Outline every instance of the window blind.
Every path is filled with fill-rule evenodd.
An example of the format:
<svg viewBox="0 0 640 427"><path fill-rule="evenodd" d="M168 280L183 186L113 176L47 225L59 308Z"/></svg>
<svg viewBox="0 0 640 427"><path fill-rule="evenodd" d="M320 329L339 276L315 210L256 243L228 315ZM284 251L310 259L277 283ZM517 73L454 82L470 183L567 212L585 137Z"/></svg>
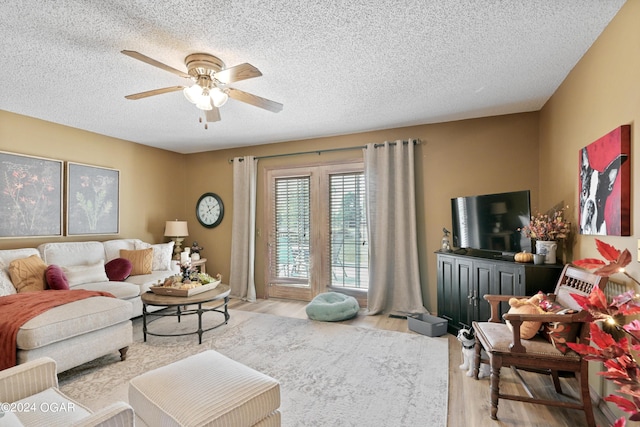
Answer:
<svg viewBox="0 0 640 427"><path fill-rule="evenodd" d="M307 284L309 280L310 254L310 177L277 178L274 183L275 205L273 232L275 239L275 248L272 257L272 270L275 279L283 279L291 283L302 283Z"/></svg>
<svg viewBox="0 0 640 427"><path fill-rule="evenodd" d="M368 252L367 229L365 203L365 181L363 172L330 175L329 185L330 199L330 226L331 238L329 244L331 275L331 286L340 287L361 288L366 289L368 285Z"/></svg>

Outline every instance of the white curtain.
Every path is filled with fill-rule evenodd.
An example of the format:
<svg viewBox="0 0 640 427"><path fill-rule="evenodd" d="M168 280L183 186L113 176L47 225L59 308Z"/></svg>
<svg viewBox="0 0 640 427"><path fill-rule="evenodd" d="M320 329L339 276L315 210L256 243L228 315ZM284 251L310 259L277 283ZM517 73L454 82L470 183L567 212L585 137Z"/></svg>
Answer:
<svg viewBox="0 0 640 427"><path fill-rule="evenodd" d="M364 148L369 244L369 269L368 314L386 313L404 315L424 312L420 281L415 210L414 149L414 141L395 141L382 144L369 144Z"/></svg>
<svg viewBox="0 0 640 427"><path fill-rule="evenodd" d="M256 170L257 160L252 156L234 158L233 183L234 188L233 195L233 206L231 260L229 282L231 296L252 302L256 300L255 279L255 228L256 206Z"/></svg>

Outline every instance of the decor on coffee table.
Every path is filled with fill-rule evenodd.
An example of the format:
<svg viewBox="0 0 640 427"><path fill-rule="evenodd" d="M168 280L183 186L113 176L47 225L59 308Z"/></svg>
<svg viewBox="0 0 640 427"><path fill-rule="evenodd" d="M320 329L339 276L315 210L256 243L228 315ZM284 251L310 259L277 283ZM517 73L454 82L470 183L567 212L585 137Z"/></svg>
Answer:
<svg viewBox="0 0 640 427"><path fill-rule="evenodd" d="M613 130L580 150L579 155L579 208L578 217L580 234L630 236L630 172L631 168L630 151L630 125L623 125Z"/></svg>
<svg viewBox="0 0 640 427"><path fill-rule="evenodd" d="M58 160L0 152L0 207L0 238L38 237L47 236L62 236L62 214L63 162Z"/></svg>
<svg viewBox="0 0 640 427"><path fill-rule="evenodd" d="M67 235L91 235L114 234L119 233L119 170L70 162L67 162Z"/></svg>

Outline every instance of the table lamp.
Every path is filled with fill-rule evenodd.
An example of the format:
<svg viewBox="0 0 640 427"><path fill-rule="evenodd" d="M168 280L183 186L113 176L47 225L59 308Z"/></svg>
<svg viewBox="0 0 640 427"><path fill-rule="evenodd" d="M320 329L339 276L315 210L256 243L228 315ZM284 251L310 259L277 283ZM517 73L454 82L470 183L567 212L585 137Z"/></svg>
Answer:
<svg viewBox="0 0 640 427"><path fill-rule="evenodd" d="M507 213L507 207L506 202L496 202L491 204L491 214L496 217L496 222L493 231L494 233L498 233L502 231L502 216Z"/></svg>
<svg viewBox="0 0 640 427"><path fill-rule="evenodd" d="M173 221L166 221L165 228L164 236L169 237L175 242L174 251L174 259L180 259L181 248L184 237L188 236L188 230L187 221L178 221L177 219Z"/></svg>

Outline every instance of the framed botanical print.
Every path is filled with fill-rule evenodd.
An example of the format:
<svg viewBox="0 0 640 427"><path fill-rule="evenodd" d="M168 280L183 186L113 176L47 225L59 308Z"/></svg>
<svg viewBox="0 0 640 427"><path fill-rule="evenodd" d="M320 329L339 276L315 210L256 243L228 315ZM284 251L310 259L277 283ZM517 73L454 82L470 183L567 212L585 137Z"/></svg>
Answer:
<svg viewBox="0 0 640 427"><path fill-rule="evenodd" d="M67 162L67 235L115 234L119 234L119 170L70 162Z"/></svg>
<svg viewBox="0 0 640 427"><path fill-rule="evenodd" d="M580 234L630 236L630 125L624 125L617 128L580 150L579 155L579 226Z"/></svg>
<svg viewBox="0 0 640 427"><path fill-rule="evenodd" d="M63 161L5 152L0 152L0 177L1 181L0 202L0 238L12 238L58 236L62 236L62 213Z"/></svg>

